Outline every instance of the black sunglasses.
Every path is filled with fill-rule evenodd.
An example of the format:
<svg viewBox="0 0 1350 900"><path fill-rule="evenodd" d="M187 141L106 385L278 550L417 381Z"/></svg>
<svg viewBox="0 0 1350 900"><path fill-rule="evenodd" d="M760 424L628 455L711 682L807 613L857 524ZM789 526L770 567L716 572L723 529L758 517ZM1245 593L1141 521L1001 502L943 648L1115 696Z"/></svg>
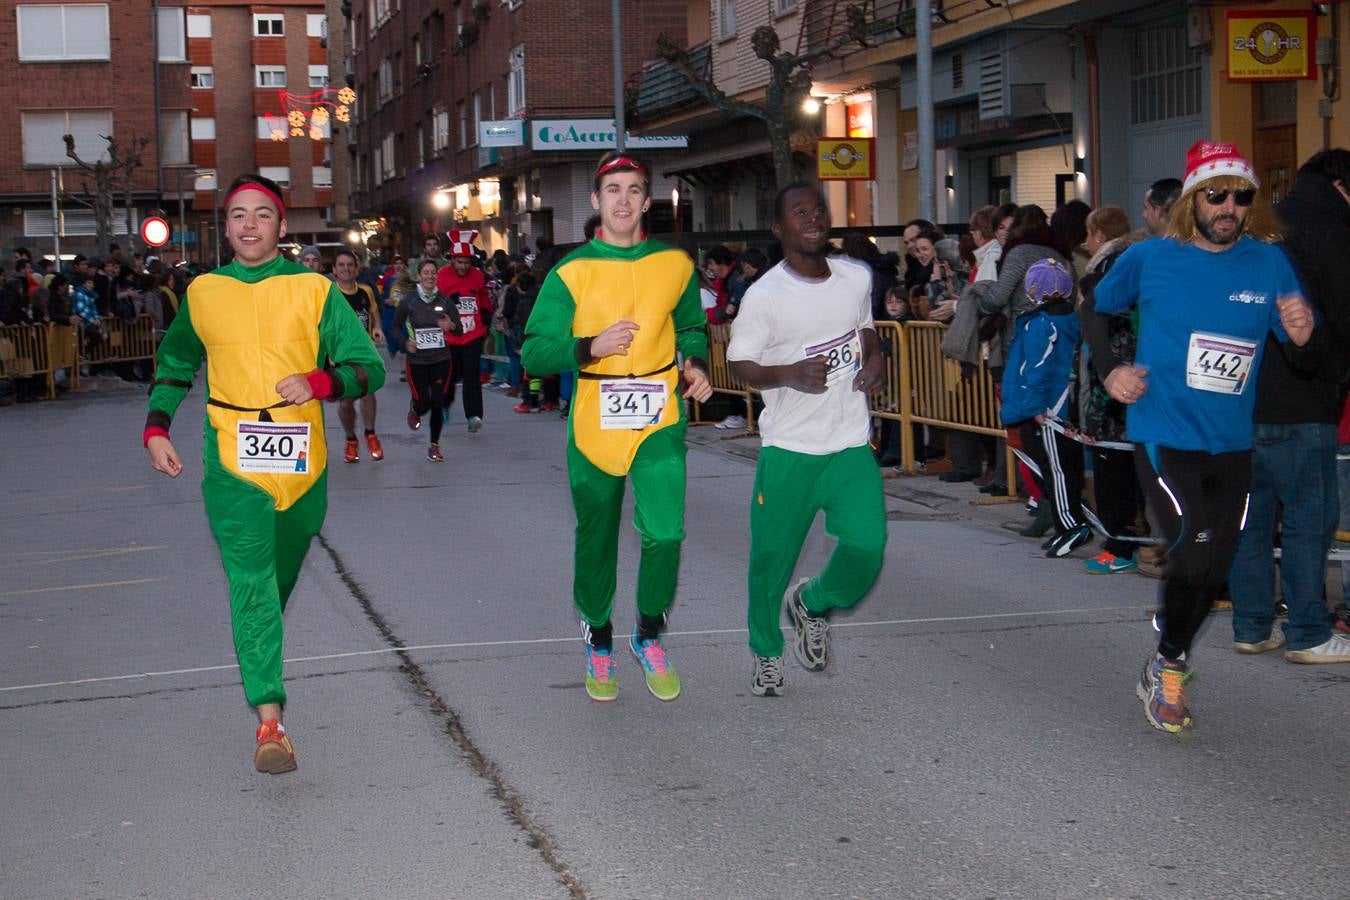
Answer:
<svg viewBox="0 0 1350 900"><path fill-rule="evenodd" d="M1240 207L1248 207L1253 203L1256 191L1252 189L1229 190L1227 189L1219 190L1208 188L1203 191L1206 202L1215 206L1222 205L1231 194L1236 205Z"/></svg>

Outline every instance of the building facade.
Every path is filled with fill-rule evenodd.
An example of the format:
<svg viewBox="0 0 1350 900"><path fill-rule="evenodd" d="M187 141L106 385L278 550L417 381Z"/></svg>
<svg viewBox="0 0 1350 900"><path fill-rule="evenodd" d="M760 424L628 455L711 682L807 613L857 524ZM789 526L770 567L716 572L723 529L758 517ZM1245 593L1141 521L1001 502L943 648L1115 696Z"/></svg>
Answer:
<svg viewBox="0 0 1350 900"><path fill-rule="evenodd" d="M611 47L610 0L555 3L538 0L367 0L353 3L347 31L353 83L360 100L352 144L352 215L367 219L366 233L377 245L411 249L426 233L442 233L453 226L479 229L482 247L514 249L541 236L561 243L580 240L590 210L591 179L596 160L613 141L614 84ZM624 0L621 11L623 71L632 75L656 56L656 36L664 31L684 42L687 10L678 0ZM660 137L641 149L653 157L679 155L683 141ZM670 181L655 185L656 198L667 197ZM659 213L670 219L669 199Z"/></svg>
<svg viewBox="0 0 1350 900"><path fill-rule="evenodd" d="M1287 190L1299 163L1324 146L1350 145L1350 116L1338 86L1348 50L1340 39L1350 21L1350 9L1344 3L1189 3L1179 0L1142 4L1128 0L1017 0L1007 3L935 3L931 42L935 153L935 208L939 222L961 223L980 205L1009 201L1052 209L1075 196L1095 205L1113 203L1135 214L1149 182L1183 172L1185 149L1201 137L1235 142L1256 161L1266 191L1275 201ZM914 0L875 0L865 4L866 43L848 42L811 63L816 112L799 112L793 141L803 175L813 172L815 138L874 138L876 171L871 182L828 185L835 225L897 225L919 215L917 48ZM768 227L768 141L761 123L720 113L680 86L664 63L647 69L638 90L639 130L650 133L687 133L689 158L667 169L693 197L692 224L698 230ZM836 41L848 27L849 0L688 0L688 56L731 98L757 104L764 98L768 67L754 55L749 36L762 24L774 28L785 51L805 54ZM1300 77L1279 61L1287 53L1320 61Z"/></svg>
<svg viewBox="0 0 1350 900"><path fill-rule="evenodd" d="M191 84L191 157L195 168L182 179L182 194L188 214L187 240L214 256L225 190L236 176L254 171L281 184L287 217L286 247L293 253L306 243L335 248L343 242L346 229L334 213L333 143L351 109L338 95L342 85L331 85L327 11L324 0L279 0L266 4L223 0L193 0L187 11L187 39Z"/></svg>
<svg viewBox="0 0 1350 900"><path fill-rule="evenodd" d="M116 141L119 159L139 149L139 162L113 200L112 241L144 250L137 235L142 217L161 206L178 169L191 164L188 130L190 99L184 5L172 1L128 0L103 3L32 3L3 0L0 7L0 78L11 87L13 109L10 127L0 132L0 242L11 248L25 245L35 255L52 256L59 240L61 256L102 253L108 248L97 246L92 198L95 174L80 170L68 155L63 135L72 135L76 154L93 166L108 161L107 135Z"/></svg>

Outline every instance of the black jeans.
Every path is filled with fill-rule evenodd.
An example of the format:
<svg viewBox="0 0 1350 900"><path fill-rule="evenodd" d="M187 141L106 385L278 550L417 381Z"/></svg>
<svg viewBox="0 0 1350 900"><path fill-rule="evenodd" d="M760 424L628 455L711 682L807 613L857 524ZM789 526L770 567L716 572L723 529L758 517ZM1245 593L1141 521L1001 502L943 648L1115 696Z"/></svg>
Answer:
<svg viewBox="0 0 1350 900"><path fill-rule="evenodd" d="M1160 590L1161 619L1158 652L1167 659L1177 659L1189 650L1226 579L1243 526L1251 478L1251 450L1212 454L1201 451L1183 451L1152 444L1135 447L1136 470L1152 515L1159 525L1167 547L1167 562Z"/></svg>
<svg viewBox="0 0 1350 900"><path fill-rule="evenodd" d="M455 382L462 382L462 403L466 419L476 417L481 418L483 414L482 383L480 376L481 359L484 337L480 337L464 345L451 345L452 363L452 371L446 387L444 402L447 411L455 398Z"/></svg>

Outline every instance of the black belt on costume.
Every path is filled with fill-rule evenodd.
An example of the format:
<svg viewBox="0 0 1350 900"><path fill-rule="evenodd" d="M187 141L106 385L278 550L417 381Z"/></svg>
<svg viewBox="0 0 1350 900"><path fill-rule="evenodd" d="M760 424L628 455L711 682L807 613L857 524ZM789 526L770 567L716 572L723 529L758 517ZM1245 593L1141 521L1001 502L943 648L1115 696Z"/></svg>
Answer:
<svg viewBox="0 0 1350 900"><path fill-rule="evenodd" d="M259 422L273 422L269 411L292 405L290 401L283 400L264 408L250 408L237 406L209 397L206 404L238 412L250 412L259 414Z"/></svg>
<svg viewBox="0 0 1350 900"><path fill-rule="evenodd" d="M578 377L588 379L601 380L643 378L652 376L666 371L676 366L679 360L673 358L670 363L650 372L638 374L631 373L625 374L602 374L583 371L578 372Z"/></svg>

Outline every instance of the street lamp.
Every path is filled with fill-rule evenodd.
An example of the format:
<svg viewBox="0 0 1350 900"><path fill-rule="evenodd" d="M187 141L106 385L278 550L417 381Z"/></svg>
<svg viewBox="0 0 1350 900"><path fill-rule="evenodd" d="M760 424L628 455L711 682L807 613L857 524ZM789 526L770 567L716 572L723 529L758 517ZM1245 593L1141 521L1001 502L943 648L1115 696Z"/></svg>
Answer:
<svg viewBox="0 0 1350 900"><path fill-rule="evenodd" d="M353 228L347 232L346 238L349 243L353 245L358 245L361 241L361 233Z"/></svg>
<svg viewBox="0 0 1350 900"><path fill-rule="evenodd" d="M802 108L803 112L809 115L813 116L820 112L821 106L820 101L813 97L808 97L803 101Z"/></svg>
<svg viewBox="0 0 1350 900"><path fill-rule="evenodd" d="M432 196L432 207L438 211L443 212L449 209L451 205L451 199L449 193L443 190L438 190Z"/></svg>
<svg viewBox="0 0 1350 900"><path fill-rule="evenodd" d="M671 190L671 197L674 228L675 232L679 234L679 207L680 191L677 183Z"/></svg>
<svg viewBox="0 0 1350 900"><path fill-rule="evenodd" d="M218 215L218 184L215 170L194 169L190 173L194 180L194 195L195 193L195 180L210 180L212 184L212 233L216 243L215 260L216 267L220 266L219 251ZM186 250L185 246L186 224L185 205L183 191L183 175L188 173L181 169L176 172L176 187L178 196L179 216L179 242L180 262L186 262Z"/></svg>

